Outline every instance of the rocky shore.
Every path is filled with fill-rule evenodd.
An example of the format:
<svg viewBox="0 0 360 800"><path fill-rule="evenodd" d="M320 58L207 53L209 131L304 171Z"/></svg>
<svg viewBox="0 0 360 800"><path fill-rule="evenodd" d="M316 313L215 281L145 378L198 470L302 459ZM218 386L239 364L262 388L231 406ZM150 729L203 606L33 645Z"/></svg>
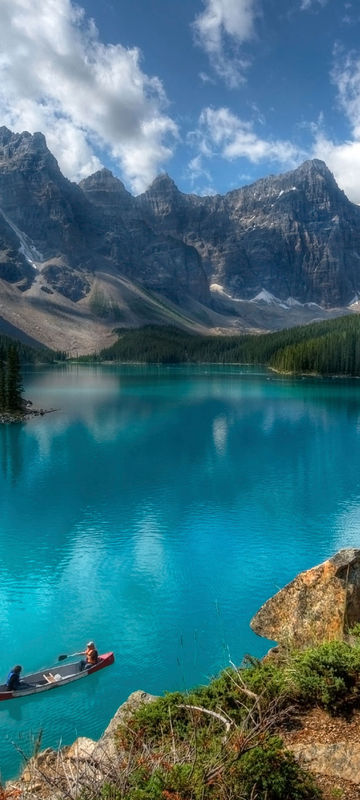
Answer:
<svg viewBox="0 0 360 800"><path fill-rule="evenodd" d="M15 412L11 412L5 411L0 412L0 424L11 424L25 422L38 416L43 416L46 414L52 413L56 411L56 409L36 409L32 408L31 404L27 403L23 410L19 410Z"/></svg>

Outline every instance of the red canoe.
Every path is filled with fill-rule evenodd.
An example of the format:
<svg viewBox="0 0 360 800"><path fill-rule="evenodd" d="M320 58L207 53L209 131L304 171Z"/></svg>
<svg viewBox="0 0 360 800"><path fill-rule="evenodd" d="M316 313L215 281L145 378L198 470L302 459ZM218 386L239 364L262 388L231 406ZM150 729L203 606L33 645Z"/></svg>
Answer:
<svg viewBox="0 0 360 800"><path fill-rule="evenodd" d="M0 701L9 700L50 690L86 677L114 663L114 653L111 652L100 655L97 663L89 669L81 669L83 661L78 661L66 664L57 665L25 676L21 682L18 690L8 691L6 684L0 685Z"/></svg>

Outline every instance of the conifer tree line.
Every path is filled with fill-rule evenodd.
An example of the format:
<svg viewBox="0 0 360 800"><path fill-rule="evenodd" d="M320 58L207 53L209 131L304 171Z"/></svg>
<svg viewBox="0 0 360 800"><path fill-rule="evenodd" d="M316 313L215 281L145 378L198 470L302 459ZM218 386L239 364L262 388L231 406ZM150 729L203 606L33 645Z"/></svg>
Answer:
<svg viewBox="0 0 360 800"><path fill-rule="evenodd" d="M22 395L23 390L21 374L20 361L17 345L13 344L6 348L0 348L0 412L8 411L9 412L16 412L22 410L24 405L24 401Z"/></svg>
<svg viewBox="0 0 360 800"><path fill-rule="evenodd" d="M266 334L254 335L207 336L192 334L175 328L152 326L130 330L122 329L118 330L118 341L95 356L96 360L112 360L122 363L127 362L179 364L184 363L255 364L267 365L280 372L299 373L315 373L325 375L339 375L360 376L360 314L350 314L345 316ZM94 360L94 355L88 359Z"/></svg>

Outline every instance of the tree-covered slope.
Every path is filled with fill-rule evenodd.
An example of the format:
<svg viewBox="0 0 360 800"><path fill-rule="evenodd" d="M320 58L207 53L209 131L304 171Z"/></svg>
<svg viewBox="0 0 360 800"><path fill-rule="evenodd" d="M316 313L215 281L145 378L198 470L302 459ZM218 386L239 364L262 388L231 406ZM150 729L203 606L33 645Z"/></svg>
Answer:
<svg viewBox="0 0 360 800"><path fill-rule="evenodd" d="M177 329L151 326L134 330L119 330L119 337L117 342L109 348L100 352L99 359L123 362L162 363L220 363L265 364L277 370L286 372L352 375L360 375L360 318L356 314L268 334L233 336L203 336L187 334Z"/></svg>
<svg viewBox="0 0 360 800"><path fill-rule="evenodd" d="M57 353L47 348L43 347L38 349L19 341L4 335L0 335L0 356L5 357L8 351L11 347L15 346L21 363L25 364L42 363L51 363L57 360L63 360L66 354L62 353Z"/></svg>

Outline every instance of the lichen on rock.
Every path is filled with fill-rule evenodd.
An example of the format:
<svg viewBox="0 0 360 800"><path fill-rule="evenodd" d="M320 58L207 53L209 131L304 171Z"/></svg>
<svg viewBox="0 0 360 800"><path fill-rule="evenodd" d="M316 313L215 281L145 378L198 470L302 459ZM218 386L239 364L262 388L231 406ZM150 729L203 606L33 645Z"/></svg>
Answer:
<svg viewBox="0 0 360 800"><path fill-rule="evenodd" d="M360 621L360 549L350 548L341 550L323 563L303 572L272 597L260 608L251 621L250 626L255 633L284 645L292 645L296 647L303 647L331 640L349 640L351 628Z"/></svg>

